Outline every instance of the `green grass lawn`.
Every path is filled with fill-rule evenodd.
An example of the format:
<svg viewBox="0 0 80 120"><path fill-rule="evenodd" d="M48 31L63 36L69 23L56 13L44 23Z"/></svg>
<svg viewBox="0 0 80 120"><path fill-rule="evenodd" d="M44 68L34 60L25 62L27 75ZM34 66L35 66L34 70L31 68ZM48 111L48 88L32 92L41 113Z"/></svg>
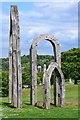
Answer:
<svg viewBox="0 0 80 120"><path fill-rule="evenodd" d="M1 111L2 109L2 115L0 115L4 118L78 118L78 86L76 85L66 85L66 91L65 102L65 106L61 108L62 107L56 107L53 105L51 105L49 110L47 110L43 109L42 105L43 103L42 98L43 100L43 96L42 87L40 86L38 86L38 105L36 106L31 106L30 103L30 91L29 87L28 89L23 89L23 96L22 109L14 108L8 103L8 99L7 97L3 97L2 100L2 106ZM53 104L53 97L54 97L52 92L53 88L51 88L51 100Z"/></svg>

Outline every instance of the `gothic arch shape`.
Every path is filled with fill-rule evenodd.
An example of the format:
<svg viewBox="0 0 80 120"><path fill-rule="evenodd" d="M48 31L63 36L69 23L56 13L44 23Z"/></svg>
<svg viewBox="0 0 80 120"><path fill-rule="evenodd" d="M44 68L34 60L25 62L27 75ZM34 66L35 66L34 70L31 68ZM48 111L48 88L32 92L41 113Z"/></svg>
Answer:
<svg viewBox="0 0 80 120"><path fill-rule="evenodd" d="M38 43L44 39L50 42L52 45L54 49L54 61L58 63L59 67L61 67L61 60L60 47L59 43L58 43L56 38L54 36L47 34L44 34L40 35L33 40L30 50L30 65L31 79L31 83L30 98L30 102L32 105L36 105L37 103L37 74L36 76L37 70L37 47Z"/></svg>
<svg viewBox="0 0 80 120"><path fill-rule="evenodd" d="M53 72L55 71L55 75L57 76L58 82L53 82L55 83L57 83L53 86L56 87L56 84L57 84L58 87L56 89L58 90L56 90L58 95L57 96L56 101L57 99L58 105L59 106L63 106L64 104L64 99L65 95L64 97L65 93L64 78L64 76L59 66L56 62L51 62L49 66L48 67L48 68L45 72L43 77L44 85L43 84L44 97L43 102L44 108L48 109L50 106L50 81L52 73Z"/></svg>

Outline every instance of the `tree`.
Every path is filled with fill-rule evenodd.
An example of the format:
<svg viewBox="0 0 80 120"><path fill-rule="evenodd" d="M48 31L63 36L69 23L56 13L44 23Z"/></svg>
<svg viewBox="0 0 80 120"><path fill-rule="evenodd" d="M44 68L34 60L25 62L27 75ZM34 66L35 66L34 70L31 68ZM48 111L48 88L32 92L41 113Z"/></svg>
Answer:
<svg viewBox="0 0 80 120"><path fill-rule="evenodd" d="M2 93L2 96L7 96L8 95L9 85L9 73L6 71L2 71L2 85L1 89Z"/></svg>
<svg viewBox="0 0 80 120"><path fill-rule="evenodd" d="M64 73L65 79L69 79L70 78L74 80L75 82L73 83L77 84L77 80L79 80L80 78L80 73L79 75L80 67L80 48L74 48L70 50L62 53L61 60L62 58L62 64L61 62L62 67L61 65L62 69L63 73Z"/></svg>
<svg viewBox="0 0 80 120"><path fill-rule="evenodd" d="M74 48L65 52L62 52L61 55L61 67L64 74L65 79L69 79L70 78L74 80L76 80L75 82L78 80L80 79L80 73L79 75L80 69L80 48ZM30 84L31 79L30 74L30 57L28 54L27 56L25 55L21 57L22 69L22 83L25 84ZM42 71L45 63L48 68L48 66L53 59L54 61L54 57L49 55L37 55L37 65L43 66L42 67ZM2 71L4 71L8 72L9 66L8 68L9 60L8 58L3 58L1 59L0 60L1 62L2 60L1 64L2 62ZM43 73L38 73L38 80L39 84L42 78L42 76L39 76ZM5 81L4 75L3 74L2 78Z"/></svg>

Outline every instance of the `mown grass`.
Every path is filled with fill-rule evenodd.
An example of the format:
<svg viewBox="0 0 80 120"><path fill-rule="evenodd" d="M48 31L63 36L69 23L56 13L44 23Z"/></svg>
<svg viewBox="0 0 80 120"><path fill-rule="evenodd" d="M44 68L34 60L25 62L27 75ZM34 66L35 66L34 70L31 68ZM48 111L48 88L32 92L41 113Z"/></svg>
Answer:
<svg viewBox="0 0 80 120"><path fill-rule="evenodd" d="M8 103L8 97L3 97L2 100L2 117L5 118L78 118L78 86L76 85L66 85L66 91L65 102L65 106L63 107L56 107L53 105L51 105L49 110L42 109L44 108L42 106L43 102L42 104L43 95L42 97L43 92L42 91L42 87L40 86L38 86L38 105L36 106L31 106L30 103L30 91L29 87L28 89L23 89L23 100L22 109L14 108ZM53 98L54 96L52 94L53 94L52 92L53 88L51 88L51 98L51 99L53 103Z"/></svg>

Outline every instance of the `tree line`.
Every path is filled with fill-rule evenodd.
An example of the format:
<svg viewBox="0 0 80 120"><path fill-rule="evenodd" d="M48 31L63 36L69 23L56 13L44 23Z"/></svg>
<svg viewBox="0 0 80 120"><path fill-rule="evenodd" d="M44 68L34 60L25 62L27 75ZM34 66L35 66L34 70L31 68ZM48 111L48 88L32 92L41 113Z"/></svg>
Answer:
<svg viewBox="0 0 80 120"><path fill-rule="evenodd" d="M79 75L80 67L80 48L74 48L72 49L61 53L61 68L64 74L65 80L66 81L70 79L70 78L74 80L75 84L77 84L77 82L80 78L80 73ZM8 89L9 77L8 79L9 75L9 59L7 58L4 58L0 59L0 65L2 60L2 71L0 72L0 76L2 80L2 85L1 89L4 96L6 96L8 93ZM30 56L28 55L24 55L21 57L22 73L22 83L23 85L26 84L30 85ZM43 67L45 63L48 68L48 66L53 59L54 61L54 56L48 55L37 55L37 66L41 66L42 70L42 71L37 73L37 77L38 83L39 85L42 81L43 73Z"/></svg>

